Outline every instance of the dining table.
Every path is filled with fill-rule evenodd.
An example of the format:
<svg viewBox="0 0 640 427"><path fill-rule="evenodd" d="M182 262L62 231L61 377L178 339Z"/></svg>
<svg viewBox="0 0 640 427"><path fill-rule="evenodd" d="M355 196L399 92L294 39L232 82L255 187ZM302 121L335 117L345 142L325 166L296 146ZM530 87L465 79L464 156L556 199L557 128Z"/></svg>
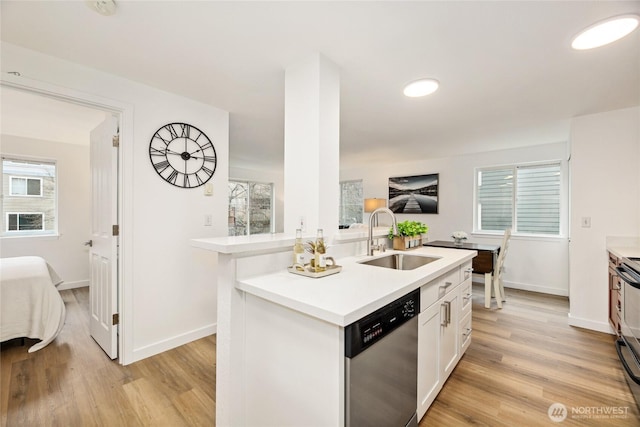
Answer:
<svg viewBox="0 0 640 427"><path fill-rule="evenodd" d="M477 251L477 256L473 258L472 262L473 274L484 274L485 285L485 289L491 289L499 252L500 252L500 245L494 245L465 242L459 243L452 241L447 241L437 240L423 243L423 246L427 246L458 249L473 250ZM485 307L490 308L487 305L485 299Z"/></svg>

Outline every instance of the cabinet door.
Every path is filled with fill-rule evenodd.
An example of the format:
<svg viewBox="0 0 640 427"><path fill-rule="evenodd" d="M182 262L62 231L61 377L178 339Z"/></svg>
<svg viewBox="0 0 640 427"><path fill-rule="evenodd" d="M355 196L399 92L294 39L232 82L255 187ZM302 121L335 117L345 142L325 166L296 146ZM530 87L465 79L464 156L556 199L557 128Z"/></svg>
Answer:
<svg viewBox="0 0 640 427"><path fill-rule="evenodd" d="M419 314L418 351L418 379L417 383L418 391L418 395L417 410L418 420L421 419L437 395L441 387L439 362L440 354L441 307L437 302Z"/></svg>
<svg viewBox="0 0 640 427"><path fill-rule="evenodd" d="M440 333L440 352L441 354L440 365L443 383L455 367L458 360L459 350L458 334L459 318L459 293L457 289L448 294L440 304L442 315Z"/></svg>

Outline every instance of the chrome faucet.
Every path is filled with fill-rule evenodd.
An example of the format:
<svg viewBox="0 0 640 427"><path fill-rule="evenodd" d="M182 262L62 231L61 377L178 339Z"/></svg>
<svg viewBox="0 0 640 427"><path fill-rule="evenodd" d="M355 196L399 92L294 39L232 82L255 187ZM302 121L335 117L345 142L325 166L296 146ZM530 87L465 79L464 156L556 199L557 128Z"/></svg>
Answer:
<svg viewBox="0 0 640 427"><path fill-rule="evenodd" d="M397 222L396 218L394 214L390 209L385 207L381 207L374 210L371 214L369 221L369 227L367 245L367 255L372 256L375 249L383 251L386 245L374 245L373 240L373 228L374 218L377 214L381 212L385 212L389 214L392 218L392 222L393 234L398 235Z"/></svg>

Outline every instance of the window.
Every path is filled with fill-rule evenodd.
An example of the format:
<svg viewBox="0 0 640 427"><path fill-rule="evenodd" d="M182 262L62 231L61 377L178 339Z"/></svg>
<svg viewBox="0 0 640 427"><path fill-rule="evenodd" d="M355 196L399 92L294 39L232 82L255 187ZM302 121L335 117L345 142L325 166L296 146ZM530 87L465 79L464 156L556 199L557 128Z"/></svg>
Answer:
<svg viewBox="0 0 640 427"><path fill-rule="evenodd" d="M362 180L352 180L350 181L344 181L340 182L339 222L340 228L347 228L354 223L362 223L363 219L363 191Z"/></svg>
<svg viewBox="0 0 640 427"><path fill-rule="evenodd" d="M41 230L45 229L44 228L44 213L7 213L7 231Z"/></svg>
<svg viewBox="0 0 640 427"><path fill-rule="evenodd" d="M233 236L270 233L273 232L273 184L269 183L262 183L235 181L229 181L229 196L228 235Z"/></svg>
<svg viewBox="0 0 640 427"><path fill-rule="evenodd" d="M57 230L57 189L56 164L52 161L43 161L4 156L2 156L2 181L3 185L2 210L2 232L3 236L28 235L55 234Z"/></svg>
<svg viewBox="0 0 640 427"><path fill-rule="evenodd" d="M561 216L561 166L560 161L548 164L522 165L481 169L477 170L477 178L475 212L477 231L502 231L510 227L515 232L523 234L560 236Z"/></svg>
<svg viewBox="0 0 640 427"><path fill-rule="evenodd" d="M38 178L34 178L18 177L10 176L10 196L42 196L42 179Z"/></svg>

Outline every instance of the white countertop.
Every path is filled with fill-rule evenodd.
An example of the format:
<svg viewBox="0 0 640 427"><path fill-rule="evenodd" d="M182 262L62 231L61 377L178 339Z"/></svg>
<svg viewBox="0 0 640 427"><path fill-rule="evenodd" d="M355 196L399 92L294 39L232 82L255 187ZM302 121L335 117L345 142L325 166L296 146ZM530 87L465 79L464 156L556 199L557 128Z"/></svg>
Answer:
<svg viewBox="0 0 640 427"><path fill-rule="evenodd" d="M627 258L631 257L640 258L640 246L611 246L606 249L615 255L619 258Z"/></svg>
<svg viewBox="0 0 640 427"><path fill-rule="evenodd" d="M456 267L472 259L478 252L474 251L429 247L420 247L403 253L440 257L439 259L416 269L403 271L361 264L357 262L373 257L358 256L336 259L337 264L343 266L340 273L320 278L311 278L289 273L284 267L281 272L244 279L237 282L236 287L245 292L334 324L343 327L357 320L414 290ZM388 255L397 251L388 251L375 257Z"/></svg>

